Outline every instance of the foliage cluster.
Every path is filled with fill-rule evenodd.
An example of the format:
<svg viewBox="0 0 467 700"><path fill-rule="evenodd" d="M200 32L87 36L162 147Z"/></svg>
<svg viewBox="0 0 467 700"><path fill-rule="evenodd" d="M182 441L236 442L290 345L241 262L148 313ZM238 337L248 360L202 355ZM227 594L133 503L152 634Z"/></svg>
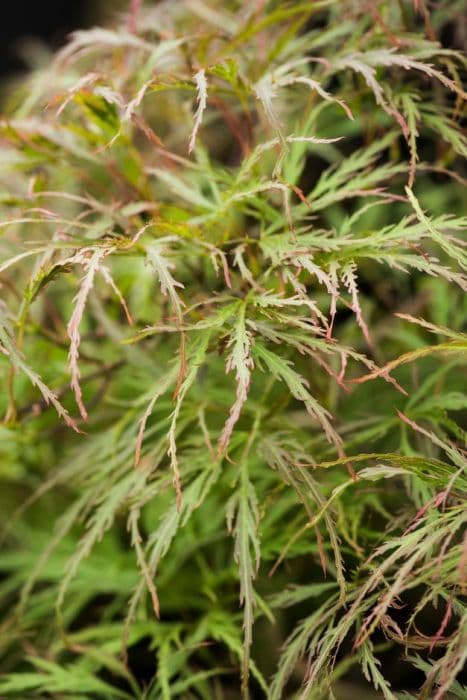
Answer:
<svg viewBox="0 0 467 700"><path fill-rule="evenodd" d="M76 32L47 69L34 72L7 101L0 127L0 372L2 378L0 444L3 525L0 573L2 697L165 699L172 698L346 698L346 689L384 699L467 697L458 677L467 653L465 499L465 371L466 270L463 161L467 146L461 127L465 58L456 47L463 2L331 0L235 2L167 1L132 7L113 27Z"/></svg>

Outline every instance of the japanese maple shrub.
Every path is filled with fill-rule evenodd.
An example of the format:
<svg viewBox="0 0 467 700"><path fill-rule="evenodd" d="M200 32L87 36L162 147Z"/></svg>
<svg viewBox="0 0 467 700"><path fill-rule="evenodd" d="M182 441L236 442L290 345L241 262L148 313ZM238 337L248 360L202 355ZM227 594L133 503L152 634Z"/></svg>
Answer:
<svg viewBox="0 0 467 700"><path fill-rule="evenodd" d="M6 93L0 130L0 321L2 532L1 570L1 697L84 698L347 698L369 683L368 698L466 698L459 676L467 652L465 503L465 366L466 276L463 105L462 2L326 0L300 2L194 0L136 3L110 27L76 32L56 57Z"/></svg>

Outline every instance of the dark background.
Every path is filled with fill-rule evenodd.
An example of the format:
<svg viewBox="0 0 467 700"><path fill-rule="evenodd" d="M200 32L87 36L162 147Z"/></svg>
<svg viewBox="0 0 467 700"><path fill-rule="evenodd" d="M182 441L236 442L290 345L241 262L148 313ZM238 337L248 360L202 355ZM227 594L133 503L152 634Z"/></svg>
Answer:
<svg viewBox="0 0 467 700"><path fill-rule="evenodd" d="M116 12L127 4L119 0L104 3L103 0L3 0L1 7L0 22L0 77L18 73L28 68L27 63L21 57L21 44L28 40L39 40L45 43L50 48L55 49L64 43L68 34L75 29L88 27Z"/></svg>

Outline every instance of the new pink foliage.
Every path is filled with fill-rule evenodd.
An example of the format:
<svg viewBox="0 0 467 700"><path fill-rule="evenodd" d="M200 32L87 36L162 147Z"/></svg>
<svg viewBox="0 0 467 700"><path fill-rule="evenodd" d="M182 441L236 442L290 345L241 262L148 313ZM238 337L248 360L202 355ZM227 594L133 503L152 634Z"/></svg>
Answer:
<svg viewBox="0 0 467 700"><path fill-rule="evenodd" d="M85 269L85 273L79 290L74 300L75 304L73 312L67 327L67 332L70 339L69 360L69 365L71 376L71 384L79 410L83 420L87 420L88 415L82 399L82 393L80 383L80 372L78 363L79 355L79 348L81 339L79 328L83 315L88 295L93 286L95 275L99 268L103 259L110 253L112 249L98 248L91 253L90 257L85 257L86 253L83 251L80 256Z"/></svg>
<svg viewBox="0 0 467 700"><path fill-rule="evenodd" d="M247 399L253 366L253 360L250 354L251 350L251 335L245 328L243 319L241 319L230 342L234 346L226 364L226 372L236 369L236 398L234 403L231 407L228 418L226 422L218 444L220 454L224 453L227 449L234 427L240 416L242 408Z"/></svg>

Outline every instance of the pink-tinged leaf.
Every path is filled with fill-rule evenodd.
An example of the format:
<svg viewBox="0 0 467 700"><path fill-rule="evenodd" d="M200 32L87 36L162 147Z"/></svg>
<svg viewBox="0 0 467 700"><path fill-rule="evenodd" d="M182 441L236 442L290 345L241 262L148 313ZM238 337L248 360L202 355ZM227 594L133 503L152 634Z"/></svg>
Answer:
<svg viewBox="0 0 467 700"><path fill-rule="evenodd" d="M79 328L84 312L87 298L93 286L96 272L98 271L103 260L113 249L98 248L91 252L88 259L83 251L81 257L85 271L79 290L74 300L74 309L67 327L67 332L70 339L69 360L69 364L71 376L71 386L74 392L77 405L83 420L87 420L88 415L82 399L82 395L80 383L80 372L78 363L79 355L79 348L81 339Z"/></svg>
<svg viewBox="0 0 467 700"><path fill-rule="evenodd" d="M188 148L188 152L191 153L195 147L196 137L202 121L203 114L207 105L207 82L204 68L200 69L194 76L197 92L197 109L194 118L194 126L191 135Z"/></svg>
<svg viewBox="0 0 467 700"><path fill-rule="evenodd" d="M370 65L365 61L366 55L356 53L339 60L337 68L343 68L347 67L361 74L368 86L373 92L376 102L390 115L399 123L406 139L408 135L408 127L401 113L387 101L382 87L376 79L376 71L374 67Z"/></svg>
<svg viewBox="0 0 467 700"><path fill-rule="evenodd" d="M447 88L464 98L467 98L467 93L451 79L446 76L432 65L418 60L411 56L398 53L396 49L380 49L361 54L371 66L398 66L408 70L412 69L417 70L437 80Z"/></svg>
<svg viewBox="0 0 467 700"><path fill-rule="evenodd" d="M353 114L347 104L342 100L336 98L324 89L319 82L305 76L294 76L279 81L279 85L283 86L297 84L305 84L312 90L316 91L324 100L338 104L345 112L347 116L350 120L354 120Z"/></svg>
<svg viewBox="0 0 467 700"><path fill-rule="evenodd" d="M178 368L175 368L166 374L163 380L160 381L139 422L139 426L138 431L135 448L135 459L134 464L136 468L139 465L141 457L141 453L145 429L147 422L152 412L157 401L168 389L175 380L178 373Z"/></svg>
<svg viewBox="0 0 467 700"><path fill-rule="evenodd" d="M276 180L272 180L254 187L248 191L238 193L231 198L231 201L246 198L254 194L270 190L281 192L284 208L284 212L290 231L295 235L293 220L290 205L289 196L294 187Z"/></svg>
<svg viewBox="0 0 467 700"><path fill-rule="evenodd" d="M279 135L279 139L283 142L283 134L282 136L280 121L273 107L273 100L277 94L277 86L273 81L271 75L264 75L254 86L254 92L256 97L261 103L268 122Z"/></svg>
<svg viewBox="0 0 467 700"><path fill-rule="evenodd" d="M76 432L81 432L76 423L70 416L67 410L62 406L55 393L50 390L45 383L41 380L40 376L24 363L22 363L21 368L33 384L38 387L46 402L54 407L57 413L65 422L69 426Z"/></svg>
<svg viewBox="0 0 467 700"><path fill-rule="evenodd" d="M244 257L244 253L246 248L245 244L241 244L235 248L234 253L234 264L238 269L242 278L253 288L259 291L262 291L262 289L256 282L253 277L251 272L247 266Z"/></svg>
<svg viewBox="0 0 467 700"><path fill-rule="evenodd" d="M129 518L129 528L131 531L131 542L135 549L138 563L144 578L147 587L151 597L154 613L159 620L160 614L160 607L158 595L154 581L154 577L151 573L142 545L142 538L138 527L139 511L137 510L131 510Z"/></svg>
<svg viewBox="0 0 467 700"><path fill-rule="evenodd" d="M222 455L227 449L233 429L240 416L242 408L247 399L250 383L251 375L251 371L254 365L251 355L252 340L251 336L251 332L247 330L245 320L245 308L243 304L239 310L239 314L232 334L227 345L231 350L226 365L226 373L235 370L237 387L236 390L236 399L230 410L229 416L226 422L218 444L219 451Z"/></svg>
<svg viewBox="0 0 467 700"><path fill-rule="evenodd" d="M356 264L352 261L343 268L342 273L342 279L343 283L351 295L352 303L352 309L356 317L357 322L360 327L369 346L373 348L373 343L369 333L368 327L363 317L361 307L359 301L357 280L356 273Z"/></svg>
<svg viewBox="0 0 467 700"><path fill-rule="evenodd" d="M0 350L4 355L8 357L13 366L19 369L28 377L32 384L38 388L42 395L47 405L52 405L55 409L57 413L65 422L70 427L76 432L81 432L75 422L70 416L67 410L63 407L55 393L45 384L41 378L26 362L22 354L16 345L8 317L8 312L3 307L3 303L0 303Z"/></svg>
<svg viewBox="0 0 467 700"><path fill-rule="evenodd" d="M184 305L177 292L177 288L183 288L183 284L175 280L170 271L175 267L173 263L168 260L164 255L164 248L160 241L159 243L146 246L147 260L159 277L159 281L162 294L169 297L176 314L179 321L182 319L182 307Z"/></svg>
<svg viewBox="0 0 467 700"><path fill-rule="evenodd" d="M230 289L232 288L230 272L228 265L227 258L224 252L218 248L210 244L206 244L210 251L210 256L213 267L217 276L219 272L219 269L217 260L218 256L220 259L226 286Z"/></svg>
<svg viewBox="0 0 467 700"><path fill-rule="evenodd" d="M442 505L445 501L447 492L444 490L437 494L418 510L408 528L404 532L404 536L417 528L420 522L430 508L434 507L436 508Z"/></svg>
<svg viewBox="0 0 467 700"><path fill-rule="evenodd" d="M446 605L446 610L440 625L437 631L433 637L429 649L430 654L436 645L436 644L440 642L443 638L444 633L451 619L452 615L452 602L450 598Z"/></svg>
<svg viewBox="0 0 467 700"><path fill-rule="evenodd" d="M303 402L309 414L318 421L325 433L327 440L336 447L339 454L342 454L342 439L331 424L332 416L311 394L309 390L309 385L306 379L292 368L292 363L284 359L277 354L272 352L259 343L254 346L254 353L259 361L276 377L286 384L292 396L299 401Z"/></svg>
<svg viewBox="0 0 467 700"><path fill-rule="evenodd" d="M198 371L203 364L205 360L210 338L210 332L208 331L198 338L194 346L191 350L188 361L184 368L183 375L183 379L180 379L181 372L179 372L179 377L175 394L176 401L174 410L171 417L171 421L168 436L168 441L169 445L168 454L170 458L173 475L173 484L175 489L177 509L180 513L182 506L182 491L181 478L177 454L177 424L180 412L187 393L197 377ZM185 358L180 358L180 367L185 364Z"/></svg>
<svg viewBox="0 0 467 700"><path fill-rule="evenodd" d="M122 115L122 121L129 121L134 115L135 111L141 103L148 89L153 82L154 82L152 77L151 79L145 82L139 90L135 97L127 103Z"/></svg>
<svg viewBox="0 0 467 700"><path fill-rule="evenodd" d="M143 0L130 0L130 10L128 16L127 25L128 31L135 34L137 30L138 20Z"/></svg>
<svg viewBox="0 0 467 700"><path fill-rule="evenodd" d="M56 117L60 116L70 102L72 101L76 94L93 84L101 77L99 73L95 72L90 72L77 81L71 88L69 88L66 94L66 97L56 112Z"/></svg>
<svg viewBox="0 0 467 700"><path fill-rule="evenodd" d="M465 341L466 339L464 335L459 332L454 331L446 327L433 324L422 318L416 318L409 314L397 313L393 314L398 318L420 326L437 335L444 335L453 338L454 340Z"/></svg>
<svg viewBox="0 0 467 700"><path fill-rule="evenodd" d="M112 289L121 303L123 309L129 325L133 325L133 320L131 314L124 298L120 290L116 284L111 274L109 269L105 266L101 264L99 270L102 275L107 283Z"/></svg>
<svg viewBox="0 0 467 700"><path fill-rule="evenodd" d="M338 267L338 263L332 260L329 266L329 277L331 284L330 299L331 297L330 310L330 321L328 330L326 335L327 339L331 339L334 322L337 311L337 303L339 296L339 285L337 273Z"/></svg>
<svg viewBox="0 0 467 700"><path fill-rule="evenodd" d="M135 467L138 467L140 462L142 445L144 437L144 434L147 422L153 410L155 404L160 395L160 392L154 394L147 406L142 417L139 422L139 426L138 431L135 448L135 456L134 463Z"/></svg>
<svg viewBox="0 0 467 700"><path fill-rule="evenodd" d="M415 179L417 163L419 159L417 149L417 139L419 135L417 125L420 120L420 114L415 103L417 98L416 96L408 95L406 94L402 96L402 102L406 117L408 129L409 131L407 140L410 152L410 162L408 188L412 189Z"/></svg>

